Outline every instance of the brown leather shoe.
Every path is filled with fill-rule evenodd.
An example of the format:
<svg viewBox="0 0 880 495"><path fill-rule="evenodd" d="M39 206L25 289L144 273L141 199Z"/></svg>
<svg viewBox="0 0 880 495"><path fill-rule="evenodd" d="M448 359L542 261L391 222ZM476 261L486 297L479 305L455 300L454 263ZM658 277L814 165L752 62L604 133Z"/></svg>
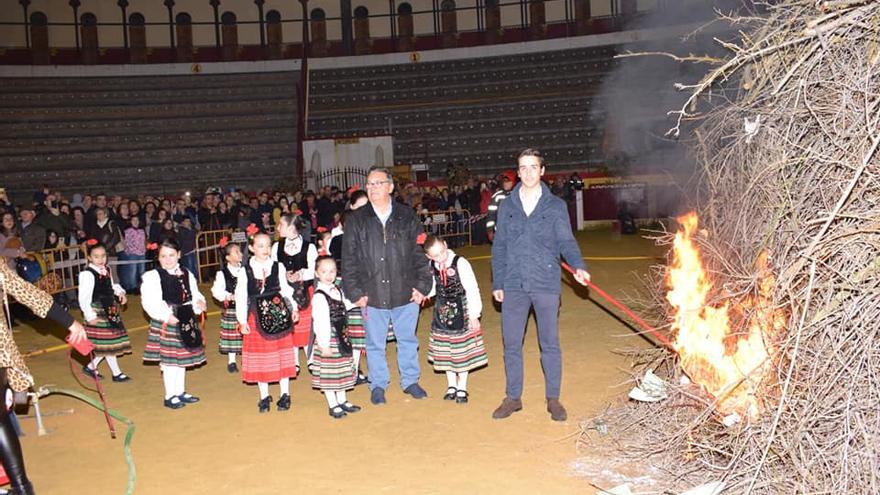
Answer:
<svg viewBox="0 0 880 495"><path fill-rule="evenodd" d="M505 397L499 407L493 412L492 417L495 419L503 419L522 409L522 402L518 399L512 399Z"/></svg>
<svg viewBox="0 0 880 495"><path fill-rule="evenodd" d="M551 415L551 419L555 421L565 421L567 418L567 414L566 410L557 398L547 398L547 410Z"/></svg>

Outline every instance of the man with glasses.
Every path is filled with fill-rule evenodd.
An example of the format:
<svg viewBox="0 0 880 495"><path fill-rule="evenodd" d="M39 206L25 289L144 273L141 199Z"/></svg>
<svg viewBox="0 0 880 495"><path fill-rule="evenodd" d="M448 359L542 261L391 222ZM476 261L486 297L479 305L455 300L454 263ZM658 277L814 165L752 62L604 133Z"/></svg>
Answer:
<svg viewBox="0 0 880 495"><path fill-rule="evenodd" d="M550 188L540 180L545 171L543 158L537 149L526 149L520 153L518 160L518 174L521 181L498 208L496 231L492 251L493 297L501 305L506 384L506 396L501 404L493 413L493 419L503 419L522 409L523 374L522 351L525 329L531 307L535 311L542 367L544 372L547 409L554 421L565 421L568 415L559 400L562 368L558 329L558 317L561 289L560 256L576 270L575 279L584 286L590 279L577 242L572 234L566 203L551 193Z"/></svg>
<svg viewBox="0 0 880 495"><path fill-rule="evenodd" d="M432 286L433 276L421 246L416 241L424 229L415 211L409 206L394 202L391 196L394 186L390 171L383 167L372 167L368 173L366 187L369 203L351 213L346 219L342 251L342 278L346 296L364 311L366 347L370 375L371 401L374 405L386 403L385 392L390 382L389 370L386 358L386 339L389 323L392 322L398 347L397 357L401 386L404 392L417 399L426 398L427 394L419 385L420 370L418 352L418 340L415 334L420 306Z"/></svg>

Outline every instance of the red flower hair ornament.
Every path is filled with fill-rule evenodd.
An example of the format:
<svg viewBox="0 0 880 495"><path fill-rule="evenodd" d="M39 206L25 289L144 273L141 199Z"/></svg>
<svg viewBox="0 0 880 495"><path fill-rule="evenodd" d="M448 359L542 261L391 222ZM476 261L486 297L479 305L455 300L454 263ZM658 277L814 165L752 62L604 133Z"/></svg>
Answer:
<svg viewBox="0 0 880 495"><path fill-rule="evenodd" d="M326 227L322 226L318 226L315 230L319 233L324 233L328 231L328 230Z"/></svg>
<svg viewBox="0 0 880 495"><path fill-rule="evenodd" d="M152 243L147 244L146 248L151 251L159 249L158 248L158 244L154 242Z"/></svg>
<svg viewBox="0 0 880 495"><path fill-rule="evenodd" d="M223 236L219 241L219 246L221 249L226 247L227 246L229 242L229 238L227 236Z"/></svg>
<svg viewBox="0 0 880 495"><path fill-rule="evenodd" d="M89 239L85 241L85 243L86 245L92 247L90 246L94 246L98 244L98 241L95 239Z"/></svg>
<svg viewBox="0 0 880 495"><path fill-rule="evenodd" d="M425 244L427 237L427 233L423 232L418 235L416 239L416 243L419 245L424 245L424 242Z"/></svg>
<svg viewBox="0 0 880 495"><path fill-rule="evenodd" d="M259 228L253 223L252 223L248 225L246 229L246 233L248 237L251 237L255 235L259 232Z"/></svg>

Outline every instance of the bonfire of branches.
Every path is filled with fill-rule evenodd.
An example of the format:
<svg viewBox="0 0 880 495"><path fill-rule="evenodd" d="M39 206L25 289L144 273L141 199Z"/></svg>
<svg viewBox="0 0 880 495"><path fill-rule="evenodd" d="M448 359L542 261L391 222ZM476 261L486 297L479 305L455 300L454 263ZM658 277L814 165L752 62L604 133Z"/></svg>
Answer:
<svg viewBox="0 0 880 495"><path fill-rule="evenodd" d="M766 251L776 279L772 302L786 316L786 329L767 345L775 350L767 383L760 389L761 415L730 426L722 425L714 401L695 385L682 385L677 355L660 349L644 353L639 358L670 383L669 399L656 403L630 403L602 415L620 454L644 460L664 475L661 489L674 493L710 480L726 481L725 493L880 493L880 162L880 2L859 0L789 0L767 5L760 15L727 18L742 34L740 43L726 44L731 56L717 63L699 84L679 87L690 95L685 105L673 113L677 121L671 133L692 141L699 168L697 193L692 200L706 234L697 238L714 285L714 302L737 301L757 293L757 258ZM668 316L664 267L657 267L649 306L654 314ZM595 446L599 436L590 420L580 441ZM719 105L719 94L736 94ZM657 239L668 245L671 235ZM685 124L697 122L692 132Z"/></svg>

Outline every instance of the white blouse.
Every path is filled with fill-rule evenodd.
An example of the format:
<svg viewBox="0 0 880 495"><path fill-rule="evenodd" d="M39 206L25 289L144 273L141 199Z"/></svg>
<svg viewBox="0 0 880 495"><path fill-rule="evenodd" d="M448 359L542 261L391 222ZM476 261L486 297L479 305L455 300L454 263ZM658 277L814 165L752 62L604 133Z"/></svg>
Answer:
<svg viewBox="0 0 880 495"><path fill-rule="evenodd" d="M86 322L94 320L97 316L94 310L91 306L95 284L95 276L89 270L83 270L79 272L78 281L78 302ZM119 284L113 283L112 286L114 294L118 297L126 293L124 289ZM103 270L109 270L107 267L101 268L91 263L87 266L100 273Z"/></svg>
<svg viewBox="0 0 880 495"><path fill-rule="evenodd" d="M278 274L280 293L291 305L293 311L297 311L297 305L293 298L293 290L287 282L284 269L276 260L268 259L263 262L258 261L255 256L249 258L248 263L252 270L257 280L263 280L271 273L273 265L277 263L279 264ZM238 273L238 280L235 292L236 313L236 317L239 323L246 326L248 321L248 282L246 272L243 266Z"/></svg>
<svg viewBox="0 0 880 495"><path fill-rule="evenodd" d="M459 257L457 264L457 272L464 288L469 318L474 319L480 318L482 310L482 301L477 280L470 264L468 260L463 257ZM454 250L448 249L446 265L450 265L455 255ZM433 297L436 293L436 281L427 297ZM435 262L431 261L432 265L439 270L442 268Z"/></svg>
<svg viewBox="0 0 880 495"><path fill-rule="evenodd" d="M222 269L217 271L214 282L211 289L212 296L218 301L222 303L225 302L227 295L231 293L227 289L227 283L225 279L225 273ZM237 267L227 266L230 273L236 278L240 277L240 272L244 271L243 264Z"/></svg>
<svg viewBox="0 0 880 495"><path fill-rule="evenodd" d="M160 277L158 270L162 270L161 267L146 272L143 276L143 281L141 287L141 297L143 309L151 319L163 322L167 322L173 313L168 303L163 300L163 296ZM194 314L200 314L201 311L196 303L199 301L206 304L206 299L199 291L197 282L193 274L188 272L189 283L189 287L192 294L191 304L193 307ZM180 266L178 265L167 272L172 272Z"/></svg>
<svg viewBox="0 0 880 495"><path fill-rule="evenodd" d="M330 317L329 304L325 298L316 293L312 300L312 325L317 345L325 349L329 347L332 333L332 328ZM317 282L316 287L316 291L321 290L337 301L344 301L346 312L355 306L352 302L342 296L341 291L337 288L335 284L326 284L322 282Z"/></svg>
<svg viewBox="0 0 880 495"><path fill-rule="evenodd" d="M314 280L315 267L318 254L315 244L310 243L306 255L307 266L303 270L303 280ZM287 254L294 256L300 253L303 245L303 238L300 236L293 240L287 239L285 245L287 247L291 247ZM271 260L278 261L277 255L279 242L274 242L271 248Z"/></svg>

